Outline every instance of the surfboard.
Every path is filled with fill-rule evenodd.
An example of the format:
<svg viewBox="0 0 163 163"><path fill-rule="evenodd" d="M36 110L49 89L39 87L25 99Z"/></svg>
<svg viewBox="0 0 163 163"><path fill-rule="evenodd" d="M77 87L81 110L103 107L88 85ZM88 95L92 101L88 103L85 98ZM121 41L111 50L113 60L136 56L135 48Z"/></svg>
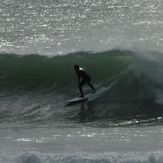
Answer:
<svg viewBox="0 0 163 163"><path fill-rule="evenodd" d="M67 100L67 102L66 106L70 106L80 103L84 102L88 100L88 97L77 97L69 100Z"/></svg>

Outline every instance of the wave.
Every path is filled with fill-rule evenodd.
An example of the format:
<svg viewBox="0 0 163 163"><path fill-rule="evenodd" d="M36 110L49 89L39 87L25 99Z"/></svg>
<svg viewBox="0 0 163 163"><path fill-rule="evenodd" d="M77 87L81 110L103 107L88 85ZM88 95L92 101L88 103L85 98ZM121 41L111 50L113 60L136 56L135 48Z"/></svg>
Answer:
<svg viewBox="0 0 163 163"><path fill-rule="evenodd" d="M127 125L145 123L162 122L162 117L163 113L162 108L162 81L158 74L161 75L162 71L157 72L156 67L161 69L161 59L157 60L152 58L158 58L158 54L149 55L145 56L131 51L112 50L112 51L96 53L85 52L81 52L60 56L50 57L35 55L20 56L15 54L1 54L0 57L0 100L1 98L0 105L1 106L0 113L0 123L2 126L6 123L36 123L45 122L50 123L59 120L69 120L77 122L99 122L105 125L109 120L109 125ZM79 94L76 83L76 77L72 66L77 63L85 68L91 75L98 92L102 92L100 96L94 100L88 102L87 105L77 105L65 110L65 101ZM85 88L83 92L87 93L90 91Z"/></svg>

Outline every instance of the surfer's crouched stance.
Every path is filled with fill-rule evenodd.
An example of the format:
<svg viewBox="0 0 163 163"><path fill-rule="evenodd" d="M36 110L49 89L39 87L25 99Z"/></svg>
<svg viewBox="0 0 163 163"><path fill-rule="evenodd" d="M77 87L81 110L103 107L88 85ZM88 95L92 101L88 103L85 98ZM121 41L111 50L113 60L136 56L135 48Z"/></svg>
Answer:
<svg viewBox="0 0 163 163"><path fill-rule="evenodd" d="M91 83L91 78L88 74L83 68L79 67L79 65L74 65L74 69L76 72L78 76L79 85L78 85L81 95L80 97L84 97L84 94L82 89L83 85L87 84L91 87L94 92L96 91L94 87ZM83 80L80 80L81 79Z"/></svg>

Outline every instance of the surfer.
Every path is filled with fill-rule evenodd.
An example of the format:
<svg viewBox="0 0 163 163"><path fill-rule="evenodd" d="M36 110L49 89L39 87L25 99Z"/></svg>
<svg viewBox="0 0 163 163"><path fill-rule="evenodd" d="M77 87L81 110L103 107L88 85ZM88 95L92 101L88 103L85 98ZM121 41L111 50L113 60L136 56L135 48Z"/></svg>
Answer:
<svg viewBox="0 0 163 163"><path fill-rule="evenodd" d="M84 97L84 94L82 88L85 84L87 84L91 87L94 92L96 92L95 88L94 87L91 83L91 78L85 70L78 65L76 65L78 64L74 65L74 70L76 71L78 78L79 85L78 83L78 85L81 95L80 97Z"/></svg>

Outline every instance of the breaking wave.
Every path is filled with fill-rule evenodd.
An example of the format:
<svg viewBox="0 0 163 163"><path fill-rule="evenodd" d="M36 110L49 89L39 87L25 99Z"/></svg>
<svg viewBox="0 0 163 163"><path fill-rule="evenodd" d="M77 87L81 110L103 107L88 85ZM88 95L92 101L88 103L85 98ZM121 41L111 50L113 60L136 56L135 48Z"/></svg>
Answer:
<svg viewBox="0 0 163 163"><path fill-rule="evenodd" d="M50 57L35 55L30 55L2 54L0 56L0 99L1 97L0 106L1 106L0 113L1 118L0 123L3 124L7 122L10 123L22 122L26 123L41 122L51 122L65 118L87 122L94 121L101 121L117 123L132 120L132 122L137 123L141 121L149 123L149 122L157 120L161 121L162 117L162 105L163 99L162 86L163 82L162 77L162 61L161 54L150 52L149 54L124 50L112 50L112 51L97 53L96 54L89 52L81 52L60 56ZM66 99L72 98L77 95L78 97L78 91L76 83L76 77L72 66L77 63L83 67L91 74L93 83L97 89L97 92L104 89L105 91L97 99L89 102L87 106L79 105L71 107L70 109L65 109L65 103ZM84 88L85 93L89 93L89 89ZM143 121L147 119L149 121Z"/></svg>

